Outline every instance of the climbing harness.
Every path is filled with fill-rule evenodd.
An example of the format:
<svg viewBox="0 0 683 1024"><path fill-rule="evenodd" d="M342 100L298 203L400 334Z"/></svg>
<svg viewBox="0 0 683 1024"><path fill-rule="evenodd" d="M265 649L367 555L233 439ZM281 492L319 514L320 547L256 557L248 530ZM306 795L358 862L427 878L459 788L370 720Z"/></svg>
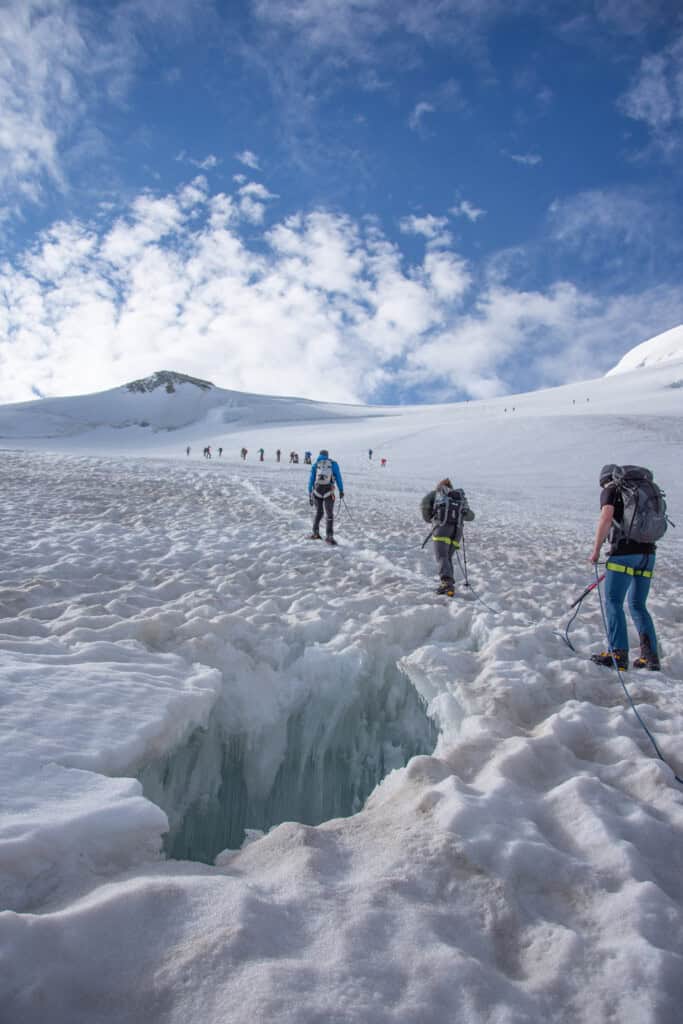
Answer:
<svg viewBox="0 0 683 1024"><path fill-rule="evenodd" d="M624 573L631 576L638 576L652 579L653 571L635 569L629 566L618 563L608 561L606 564L606 569L620 573Z"/></svg>

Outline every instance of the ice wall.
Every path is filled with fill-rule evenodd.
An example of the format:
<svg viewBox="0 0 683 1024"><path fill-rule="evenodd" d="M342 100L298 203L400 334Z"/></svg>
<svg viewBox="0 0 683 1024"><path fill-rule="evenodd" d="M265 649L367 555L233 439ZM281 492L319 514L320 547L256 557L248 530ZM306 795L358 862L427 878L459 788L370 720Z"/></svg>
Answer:
<svg viewBox="0 0 683 1024"><path fill-rule="evenodd" d="M404 766L412 756L433 751L438 732L415 688L397 668L389 665L380 679L360 678L334 698L329 692L311 693L284 719L256 732L231 732L229 709L224 701L219 704L205 729L196 729L186 743L167 756L147 764L139 775L146 796L165 810L171 824L165 847L170 857L211 863L221 850L240 848L247 829L267 830L275 824L290 820L313 825L332 818L347 816L359 810L369 794L389 771Z"/></svg>

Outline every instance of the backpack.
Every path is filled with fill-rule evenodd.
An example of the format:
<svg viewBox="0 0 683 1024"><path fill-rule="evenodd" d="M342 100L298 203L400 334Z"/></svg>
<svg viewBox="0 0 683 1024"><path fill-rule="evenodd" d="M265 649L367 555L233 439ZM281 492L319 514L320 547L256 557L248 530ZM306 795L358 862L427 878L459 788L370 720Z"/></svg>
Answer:
<svg viewBox="0 0 683 1024"><path fill-rule="evenodd" d="M467 503L464 491L460 487L446 492L437 492L433 509L433 516L436 526L441 528L456 540L461 540L463 533L463 516Z"/></svg>
<svg viewBox="0 0 683 1024"><path fill-rule="evenodd" d="M315 487L332 485L333 481L333 473L332 460L324 458L318 460L316 466L315 483Z"/></svg>
<svg viewBox="0 0 683 1024"><path fill-rule="evenodd" d="M629 540L638 543L656 543L666 532L669 521L666 512L667 507L664 493L654 481L652 471L643 467L627 465L613 469L612 479L623 502L624 509L622 523L615 523L615 540Z"/></svg>

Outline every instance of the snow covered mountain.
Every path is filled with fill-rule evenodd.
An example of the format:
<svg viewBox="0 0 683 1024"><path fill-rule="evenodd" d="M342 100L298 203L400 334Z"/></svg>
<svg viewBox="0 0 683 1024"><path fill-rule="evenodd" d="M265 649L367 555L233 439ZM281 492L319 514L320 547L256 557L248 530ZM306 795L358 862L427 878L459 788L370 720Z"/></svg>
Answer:
<svg viewBox="0 0 683 1024"><path fill-rule="evenodd" d="M0 439L65 438L96 432L125 431L131 439L144 437L151 432L175 431L208 421L214 430L228 425L336 417L346 415L351 407L312 402L304 399L284 398L243 393L220 388L211 383L176 372L163 370L145 378L103 392L79 396L41 399L34 401L0 406Z"/></svg>
<svg viewBox="0 0 683 1024"><path fill-rule="evenodd" d="M0 453L3 557L0 561L0 807L0 1018L4 1024L181 1024L198 1016L204 1024L443 1024L678 1024L683 997L683 646L683 529L670 529L660 544L649 603L658 631L663 672L610 673L587 659L605 644L600 602L593 590L570 629L574 652L561 641L573 600L595 579L588 558L598 514L598 468L609 461L648 464L666 491L672 520L682 522L683 369L673 362L562 388L459 405L376 410L240 395L172 374L82 399L61 399L49 423L43 401L0 409L6 433ZM466 489L477 518L466 527L467 582L452 601L435 595L435 566L419 513L420 498L446 473ZM275 461L274 451L325 445L341 463L346 497L336 516L337 549L305 539L310 530L306 466ZM203 459L201 446L224 446L222 458ZM54 434L41 440L29 414ZM150 427L120 425L131 417L147 419Z"/></svg>
<svg viewBox="0 0 683 1024"><path fill-rule="evenodd" d="M622 357L622 359L605 375L608 376L639 369L657 366L670 363L683 363L683 325L679 325L635 346Z"/></svg>

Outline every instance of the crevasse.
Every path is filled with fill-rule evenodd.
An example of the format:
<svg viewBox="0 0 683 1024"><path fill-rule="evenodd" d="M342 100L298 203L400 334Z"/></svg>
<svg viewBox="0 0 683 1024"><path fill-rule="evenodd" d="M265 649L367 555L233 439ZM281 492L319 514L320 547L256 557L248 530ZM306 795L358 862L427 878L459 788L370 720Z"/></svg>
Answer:
<svg viewBox="0 0 683 1024"><path fill-rule="evenodd" d="M347 690L329 689L313 692L282 720L252 731L231 732L229 711L224 701L218 703L205 729L195 729L185 744L168 755L147 764L139 774L146 796L164 809L171 825L164 844L168 857L212 863L219 851L240 848L247 829L265 830L280 822L292 820L314 825L331 818L347 816L359 811L368 795L387 773L406 764L412 756L434 751L438 729L426 713L425 704L405 675L389 664L380 679L356 677Z"/></svg>

